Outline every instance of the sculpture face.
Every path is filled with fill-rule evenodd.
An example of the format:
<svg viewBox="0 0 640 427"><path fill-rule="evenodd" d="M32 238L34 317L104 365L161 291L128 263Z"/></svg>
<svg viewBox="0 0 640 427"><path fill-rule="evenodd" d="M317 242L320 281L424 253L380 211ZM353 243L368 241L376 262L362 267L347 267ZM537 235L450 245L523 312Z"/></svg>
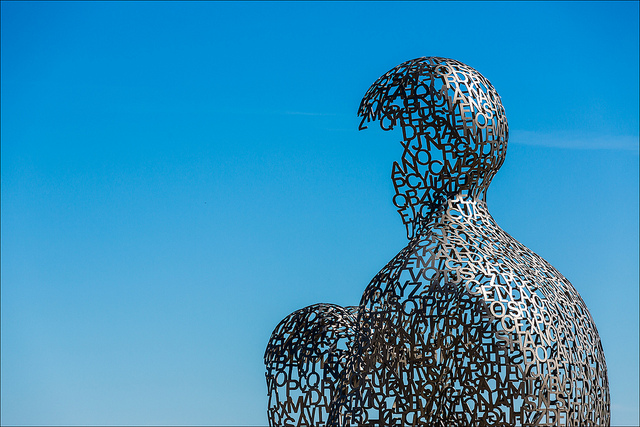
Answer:
<svg viewBox="0 0 640 427"><path fill-rule="evenodd" d="M435 57L424 57L405 62L386 73L371 86L361 102L358 115L362 117L360 128L365 129L364 121L378 120L383 130L390 130L401 125L404 149L401 162L394 162L392 176L396 193L393 201L407 228L407 234L410 239L420 232L422 223L426 222L441 208L446 200L460 193L484 200L489 183L504 161L508 138L508 127L504 110L499 96L489 81L473 68L454 60Z"/></svg>

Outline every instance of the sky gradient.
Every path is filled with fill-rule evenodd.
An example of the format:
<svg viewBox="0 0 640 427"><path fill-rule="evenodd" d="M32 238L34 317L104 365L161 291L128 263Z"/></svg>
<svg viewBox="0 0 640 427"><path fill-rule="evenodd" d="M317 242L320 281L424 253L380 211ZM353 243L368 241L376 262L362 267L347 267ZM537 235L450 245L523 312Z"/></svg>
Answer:
<svg viewBox="0 0 640 427"><path fill-rule="evenodd" d="M232 3L228 2L1 2L1 424L6 425L265 425L267 397L262 356L273 327L292 311L317 302L356 305L367 283L406 243L404 227L392 203L391 164L401 156L400 136L374 128L358 132L357 107L370 84L399 63L422 55L455 58L477 69L493 83L502 98L511 130L507 159L488 191L488 208L501 227L559 269L579 290L598 326L609 370L613 425L639 425L639 211L639 79L638 2L425 2Z"/></svg>

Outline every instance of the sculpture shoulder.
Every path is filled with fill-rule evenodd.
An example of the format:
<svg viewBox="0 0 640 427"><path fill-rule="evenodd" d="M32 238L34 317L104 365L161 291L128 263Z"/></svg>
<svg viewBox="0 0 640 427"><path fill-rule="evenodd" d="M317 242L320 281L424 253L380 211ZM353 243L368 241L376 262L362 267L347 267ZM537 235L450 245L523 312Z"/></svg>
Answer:
<svg viewBox="0 0 640 427"><path fill-rule="evenodd" d="M576 342L595 349L601 348L595 324L584 302L572 284L548 262L519 242L499 227L488 213L465 216L459 212L449 213L426 232L411 240L373 279L363 295L360 306L363 324L375 324L377 317L404 330L437 331L439 319L467 325L468 330L488 331L522 349L535 349L536 342L555 342L559 352L572 359ZM604 363L600 352L596 357L600 363ZM458 328L448 332L455 335Z"/></svg>
<svg viewBox="0 0 640 427"><path fill-rule="evenodd" d="M535 299L539 306L565 304L579 306L578 313L586 309L579 295L571 283L548 262L500 228L483 205L462 206L458 203L451 206L428 229L411 240L371 281L364 292L360 306L369 309L380 309L391 302L443 292L458 292L480 297L489 304L502 298L509 299L528 298Z"/></svg>

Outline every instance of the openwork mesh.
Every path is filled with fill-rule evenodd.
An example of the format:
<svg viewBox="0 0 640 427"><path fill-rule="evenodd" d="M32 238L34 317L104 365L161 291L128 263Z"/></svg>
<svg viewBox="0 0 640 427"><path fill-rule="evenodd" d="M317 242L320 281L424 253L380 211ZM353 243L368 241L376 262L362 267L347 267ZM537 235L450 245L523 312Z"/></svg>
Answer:
<svg viewBox="0 0 640 427"><path fill-rule="evenodd" d="M486 190L505 158L509 131L504 110L495 88L475 69L451 59L428 57L408 61L389 71L371 86L360 105L361 129L370 121L378 121L383 129L402 128L402 160L393 164L392 177L396 193L393 201L406 225L409 242L369 283L358 306L344 308L330 304L316 304L292 313L275 328L265 354L269 400L268 416L270 425L314 425L385 426L389 425L494 426L608 425L610 421L609 394L605 359L596 326L584 302L572 284L552 266L501 229L487 210Z"/></svg>

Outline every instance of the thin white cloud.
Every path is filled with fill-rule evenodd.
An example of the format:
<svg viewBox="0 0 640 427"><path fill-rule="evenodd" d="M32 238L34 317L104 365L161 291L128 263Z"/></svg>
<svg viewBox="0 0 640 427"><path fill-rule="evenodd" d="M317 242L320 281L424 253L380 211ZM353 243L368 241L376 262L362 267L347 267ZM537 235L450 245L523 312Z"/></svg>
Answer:
<svg viewBox="0 0 640 427"><path fill-rule="evenodd" d="M285 111L284 114L289 115L296 115L315 116L333 116L336 114L330 113L323 113L309 112L289 111Z"/></svg>
<svg viewBox="0 0 640 427"><path fill-rule="evenodd" d="M625 135L619 136L597 135L567 132L549 133L533 131L527 131L514 129L509 131L509 144L523 144L527 145L574 149L589 150L614 150L639 151L640 145L640 138L637 136Z"/></svg>

